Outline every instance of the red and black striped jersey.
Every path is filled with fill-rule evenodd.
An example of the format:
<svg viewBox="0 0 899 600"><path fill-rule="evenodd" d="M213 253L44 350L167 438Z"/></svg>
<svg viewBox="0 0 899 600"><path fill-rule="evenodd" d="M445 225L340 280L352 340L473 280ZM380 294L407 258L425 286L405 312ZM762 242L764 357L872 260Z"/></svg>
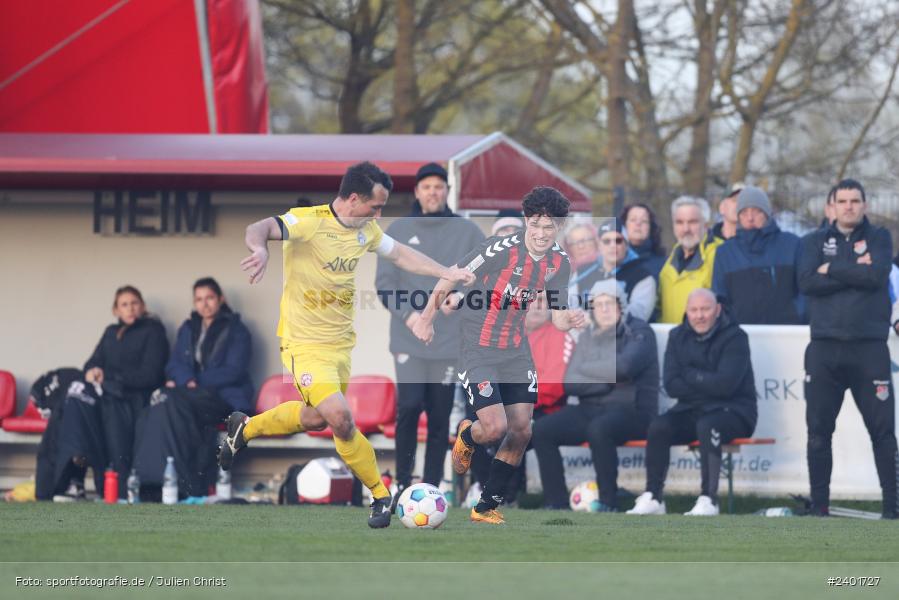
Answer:
<svg viewBox="0 0 899 600"><path fill-rule="evenodd" d="M489 238L458 262L458 266L473 272L477 277L473 286L467 289L461 309L463 321L462 339L464 347L476 346L502 349L519 348L524 336L524 321L528 306L541 291L546 293L550 309L567 309L567 290L570 273L570 263L567 255L556 243L538 260L529 253L524 242L524 232L518 232L509 236Z"/></svg>

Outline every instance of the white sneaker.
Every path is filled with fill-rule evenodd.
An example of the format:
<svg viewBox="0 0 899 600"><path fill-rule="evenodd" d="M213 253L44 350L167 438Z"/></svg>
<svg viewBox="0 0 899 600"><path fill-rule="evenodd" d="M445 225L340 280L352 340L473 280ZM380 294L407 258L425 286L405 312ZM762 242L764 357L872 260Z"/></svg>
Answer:
<svg viewBox="0 0 899 600"><path fill-rule="evenodd" d="M625 512L626 514L635 515L662 515L666 514L666 508L665 503L654 499L652 493L647 491L640 495L636 500L634 508Z"/></svg>
<svg viewBox="0 0 899 600"><path fill-rule="evenodd" d="M683 514L690 516L718 516L720 511L718 506L713 503L711 498L702 494L697 500L692 510Z"/></svg>

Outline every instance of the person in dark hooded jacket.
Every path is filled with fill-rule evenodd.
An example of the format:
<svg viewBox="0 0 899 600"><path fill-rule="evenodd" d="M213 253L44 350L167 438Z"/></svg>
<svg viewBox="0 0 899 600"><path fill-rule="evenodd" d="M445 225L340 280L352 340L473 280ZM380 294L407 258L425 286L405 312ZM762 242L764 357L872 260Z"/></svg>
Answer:
<svg viewBox="0 0 899 600"><path fill-rule="evenodd" d="M422 482L438 485L442 479L449 436L449 421L457 381L455 369L460 347L459 317L447 308L437 316L434 341L426 346L412 334L412 329L437 282L432 276L414 274L399 268L388 260L379 257L376 275L376 286L380 300L391 314L389 350L393 354L398 385L396 428L396 480L399 492L394 495L394 504L403 489L411 484L417 441L417 426L422 412L427 413L427 437ZM435 163L428 163L420 168L416 176L415 201L410 215L394 221L385 232L394 239L412 247L441 264L454 264L472 248L477 246L486 238L478 226L454 213L447 206L448 185L446 169Z"/></svg>
<svg viewBox="0 0 899 600"><path fill-rule="evenodd" d="M797 275L800 240L796 235L780 230L772 215L771 205L767 195L762 189L747 185L739 193L737 200L738 227L736 236L726 241L717 251L714 262L712 288L739 324L799 324L807 322L804 297L800 294Z"/></svg>
<svg viewBox="0 0 899 600"><path fill-rule="evenodd" d="M600 511L617 512L617 447L627 441L645 438L650 420L658 414L659 365L654 332L646 322L626 314L627 297L622 286L611 278L595 284L591 292L591 306L592 327L581 334L564 378L564 390L567 395L577 396L579 401L534 422L532 443L538 458L545 503L548 508L568 508L568 496L559 446L589 442L600 493Z"/></svg>
<svg viewBox="0 0 899 600"><path fill-rule="evenodd" d="M165 368L166 380L165 388L154 395L138 424L134 463L143 486L161 485L167 456L173 456L179 477L179 493L184 496L205 496L208 487L215 479L216 425L234 411L253 413L254 389L248 372L251 355L251 336L239 315L228 306L221 288L215 279L208 277L197 280L193 287L194 313L179 327L174 350Z"/></svg>
<svg viewBox="0 0 899 600"><path fill-rule="evenodd" d="M141 292L132 286L123 286L116 291L113 312L119 322L106 328L93 353L84 366L84 381L73 384L66 399L58 438L54 477L56 490L65 490L68 485L71 492L61 496L83 497L84 468L92 467L96 490L103 491L103 472L111 464L119 476L119 497L125 497L127 478L131 467L135 425L139 412L147 403L152 392L163 383L163 370L168 354L168 344L164 327L159 320L147 314Z"/></svg>
<svg viewBox="0 0 899 600"><path fill-rule="evenodd" d="M638 497L634 508L628 514L665 514L663 490L670 459L670 446L690 443L698 438L701 469L701 493L689 515L704 516L719 514L718 501L718 485L722 456L722 446L735 438L751 436L757 420L756 396L748 337L721 306L710 289L698 288L688 296L686 322L670 331L664 359L663 380L667 394L678 401L666 413L654 419L648 428L646 456L647 482L646 492Z"/></svg>

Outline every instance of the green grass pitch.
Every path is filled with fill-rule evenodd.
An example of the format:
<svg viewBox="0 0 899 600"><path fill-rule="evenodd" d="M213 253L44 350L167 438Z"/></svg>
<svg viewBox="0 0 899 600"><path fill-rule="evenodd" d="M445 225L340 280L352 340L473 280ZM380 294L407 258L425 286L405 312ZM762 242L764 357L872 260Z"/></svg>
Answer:
<svg viewBox="0 0 899 600"><path fill-rule="evenodd" d="M337 507L104 505L103 504L0 504L3 534L0 546L0 597L221 597L364 598L605 598L779 598L856 597L899 598L899 523L843 519L771 518L743 515L713 518L651 517L509 509L505 511L508 523L499 527L469 523L465 509L453 508L444 527L435 531L407 531L396 518L388 530L371 531L366 525L366 509ZM151 581L141 589L48 588L47 577L110 577L117 574ZM825 580L829 577L881 577L876 586L829 586ZM227 579L226 588L190 583L196 577ZM42 586L15 585L16 576L42 578ZM187 579L189 584L179 586L153 577ZM610 597L596 592L617 589ZM467 586L482 593L464 593Z"/></svg>

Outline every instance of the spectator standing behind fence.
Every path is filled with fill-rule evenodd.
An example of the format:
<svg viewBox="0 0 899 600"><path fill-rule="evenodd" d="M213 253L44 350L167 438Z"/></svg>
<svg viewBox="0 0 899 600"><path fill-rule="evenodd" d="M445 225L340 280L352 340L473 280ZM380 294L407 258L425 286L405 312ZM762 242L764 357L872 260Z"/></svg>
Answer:
<svg viewBox="0 0 899 600"><path fill-rule="evenodd" d="M587 301L586 297L593 284L603 277L602 260L599 251L600 244L596 229L591 223L581 222L573 225L568 229L564 237L564 246L569 256L571 262L572 272L568 287L569 297L569 306L580 308L584 308Z"/></svg>
<svg viewBox="0 0 899 600"><path fill-rule="evenodd" d="M64 489L70 478L75 480L74 492L78 495L78 476L83 481L84 467L91 466L96 490L103 490L103 471L111 464L118 473L120 498L126 495L126 481L131 467L135 422L140 411L147 403L152 392L163 384L163 370L168 354L168 344L164 327L157 318L148 314L140 291L132 286L123 286L115 292L113 311L118 322L107 327L93 353L84 366L84 384L75 390L73 385L66 399L58 440L55 473L56 486Z"/></svg>
<svg viewBox="0 0 899 600"><path fill-rule="evenodd" d="M834 220L830 227L817 230L803 238L799 266L799 283L801 291L808 296L811 338L805 354L805 377L806 419L808 434L807 450L813 514L825 516L829 513L829 497L832 466L832 437L846 389L851 391L872 442L875 462L883 495L882 513L884 518L897 519L897 480L899 473L895 432L895 403L889 351L886 342L890 327L891 310L888 289L892 250L891 236L886 229L872 225L865 216L867 204L864 189L856 180L844 179L837 186L834 201Z"/></svg>
<svg viewBox="0 0 899 600"><path fill-rule="evenodd" d="M714 225L711 230L712 234L723 242L732 238L736 235L738 227L738 219L737 198L740 192L745 186L741 181L732 185L728 195L719 201L718 210L721 221Z"/></svg>
<svg viewBox="0 0 899 600"><path fill-rule="evenodd" d="M414 274L403 270L384 258L378 258L376 285L379 297L391 315L389 351L393 354L398 386L396 429L396 480L399 491L394 496L394 505L404 488L411 484L417 441L417 426L422 410L427 414L428 432L422 481L438 486L442 479L449 437L449 422L456 384L455 367L461 342L457 314L438 314L433 342L427 346L412 335L412 329L438 280L434 277ZM474 223L452 212L447 206L448 187L446 169L435 163L429 163L418 169L414 191L416 199L409 215L393 222L385 231L390 237L419 251L441 264L454 264L472 248L477 247L484 239L484 235Z"/></svg>
<svg viewBox="0 0 899 600"><path fill-rule="evenodd" d="M167 456L174 457L179 480L179 492L186 496L205 496L209 485L216 481L215 454L217 435L216 427L233 411L254 412L254 391L249 372L251 353L251 335L238 314L231 309L218 282L209 276L195 281L192 292L194 310L178 329L174 350L165 368L166 387L153 396L150 406L144 410L136 428L134 463L143 485L161 486Z"/></svg>
<svg viewBox="0 0 899 600"><path fill-rule="evenodd" d="M796 271L800 241L796 235L780 230L773 216L770 200L764 191L754 186L745 186L736 198L739 224L736 235L717 249L713 270L713 290L729 309L732 317L740 324L797 324L805 322L805 300L799 292Z"/></svg>
<svg viewBox="0 0 899 600"><path fill-rule="evenodd" d="M648 205L641 203L625 206L618 218L623 227L625 236L630 249L637 255L637 259L643 268L652 275L657 284L660 271L666 260L666 254L661 242L661 230L654 213Z"/></svg>
<svg viewBox="0 0 899 600"><path fill-rule="evenodd" d="M612 218L601 223L599 227L601 266L599 280L614 279L623 287L627 298L627 305L624 312L648 323L654 314L657 297L657 287L654 278L642 265L634 251L629 248L623 234L621 224ZM585 298L584 308L589 308L591 299L588 294Z"/></svg>
<svg viewBox="0 0 899 600"><path fill-rule="evenodd" d="M666 514L663 489L670 461L670 447L698 440L701 472L701 494L687 516L711 516L719 514L718 488L722 457L722 446L737 437L749 437L754 430L757 418L756 396L748 337L716 300L715 295L709 289L697 289L690 293L687 304L687 321L670 332L664 359L664 385L668 395L678 400L666 413L654 419L649 427L646 453L647 487L628 514Z"/></svg>
<svg viewBox="0 0 899 600"><path fill-rule="evenodd" d="M707 231L710 209L707 201L701 198L688 196L681 196L673 201L671 207L674 234L677 242L661 271L659 281L660 322L680 324L683 320L688 296L694 289L711 287L716 252L723 241Z"/></svg>
<svg viewBox="0 0 899 600"><path fill-rule="evenodd" d="M568 494L559 446L589 442L600 493L600 512L617 512L617 447L627 441L645 438L649 422L658 412L659 365L654 332L646 322L626 314L627 297L615 281L609 279L596 283L591 293L592 307L590 328L581 334L564 379L565 394L579 397L579 405L568 405L534 423L532 443L537 453L546 508L568 508Z"/></svg>

